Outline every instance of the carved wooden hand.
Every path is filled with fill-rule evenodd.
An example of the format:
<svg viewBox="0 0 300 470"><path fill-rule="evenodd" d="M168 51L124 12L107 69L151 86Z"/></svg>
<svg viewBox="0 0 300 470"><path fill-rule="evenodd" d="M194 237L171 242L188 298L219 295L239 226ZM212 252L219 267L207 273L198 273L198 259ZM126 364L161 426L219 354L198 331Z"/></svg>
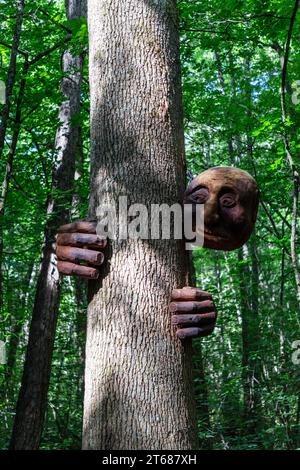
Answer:
<svg viewBox="0 0 300 470"><path fill-rule="evenodd" d="M214 329L217 317L216 309L210 294L197 288L187 287L180 289L173 289L171 297L171 302L169 306L170 311L172 314L172 324L177 327L176 334L181 339L200 337L206 336L212 333Z"/></svg>
<svg viewBox="0 0 300 470"><path fill-rule="evenodd" d="M99 274L98 266L102 264L104 260L104 256L101 250L105 247L107 243L106 239L101 239L96 233L96 222L79 221L59 227L56 239L56 253L58 260L57 266L60 273L66 275L76 275L88 279L94 279L98 278Z"/></svg>

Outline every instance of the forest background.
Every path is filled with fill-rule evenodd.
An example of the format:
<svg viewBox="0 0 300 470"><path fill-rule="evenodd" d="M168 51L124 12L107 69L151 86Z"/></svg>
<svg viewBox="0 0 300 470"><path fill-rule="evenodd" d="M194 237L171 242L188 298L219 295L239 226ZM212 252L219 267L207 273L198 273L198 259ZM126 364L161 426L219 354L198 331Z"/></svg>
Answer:
<svg viewBox="0 0 300 470"><path fill-rule="evenodd" d="M194 341L195 385L199 434L203 448L226 449L294 449L300 447L300 359L297 353L300 342L299 316L300 290L298 212L299 184L300 59L300 18L297 1L285 0L247 1L227 0L179 1L182 73L186 150L189 173L194 175L211 166L233 165L249 171L257 180L261 193L261 202L256 229L248 244L238 251L227 253L199 249L194 252L197 285L214 295L219 314L214 336ZM7 448L10 438L22 373L46 223L49 218L49 200L56 195L52 176L57 158L56 133L59 126L58 110L61 103L62 55L67 46L73 55L85 53L79 112L71 119L80 130L83 145L78 151L70 209L72 220L87 215L89 188L89 101L86 18L67 20L63 1L33 0L25 4L12 84L10 108L3 143L0 147L0 180L3 185L0 207L0 296L1 300L0 339L5 344L6 360L0 367L0 448ZM86 285L64 277L60 302L46 418L40 449L79 449L81 444L86 298ZM1 0L0 5L0 80L7 84L11 53L16 25L16 2ZM0 107L2 132L5 106L2 101Z"/></svg>

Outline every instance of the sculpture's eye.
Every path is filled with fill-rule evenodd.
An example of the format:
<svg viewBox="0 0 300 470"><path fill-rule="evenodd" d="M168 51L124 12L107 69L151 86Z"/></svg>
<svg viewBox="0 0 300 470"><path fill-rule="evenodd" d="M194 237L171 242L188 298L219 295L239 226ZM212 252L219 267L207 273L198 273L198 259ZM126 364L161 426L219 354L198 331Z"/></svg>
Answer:
<svg viewBox="0 0 300 470"><path fill-rule="evenodd" d="M192 194L192 199L197 203L201 204L205 203L209 196L209 192L207 188L201 188Z"/></svg>
<svg viewBox="0 0 300 470"><path fill-rule="evenodd" d="M234 194L230 193L226 193L222 195L220 199L220 204L224 207L228 208L232 207L236 205L236 198Z"/></svg>

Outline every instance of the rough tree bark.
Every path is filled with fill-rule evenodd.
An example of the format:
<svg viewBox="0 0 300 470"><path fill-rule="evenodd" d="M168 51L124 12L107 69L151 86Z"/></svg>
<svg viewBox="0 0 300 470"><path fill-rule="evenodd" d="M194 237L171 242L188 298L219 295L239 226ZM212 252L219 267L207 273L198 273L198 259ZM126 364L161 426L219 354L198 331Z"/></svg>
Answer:
<svg viewBox="0 0 300 470"><path fill-rule="evenodd" d="M79 126L72 124L72 119L78 112L80 108L80 93L82 77L83 55L74 56L67 50L63 55L63 71L65 75L61 82L62 92L66 99L60 106L59 116L61 123L56 135L57 160L53 172L53 188L57 194L49 199L48 208L48 221L45 228L45 239L40 271L38 278L32 318L29 335L29 339L14 425L10 448L15 450L20 449L35 449L39 447L47 404L47 395L49 384L60 291L59 277L56 266L54 251L54 238L58 225L68 222L69 209L72 199L72 189L74 178L75 162L77 146L80 135ZM66 3L67 15L69 19L75 19L85 15L85 0L70 0Z"/></svg>
<svg viewBox="0 0 300 470"><path fill-rule="evenodd" d="M175 240L110 240L108 260L101 281L90 281L87 335L83 442L83 449L190 449L196 446L195 420L191 376L191 343L181 344L172 331L168 306L171 290L186 285L187 259L183 242ZM93 216L99 204L117 202L120 195L128 195L128 204L143 203L149 210L151 203L165 203L170 205L180 201L185 182L183 132L177 14L175 0L130 0L123 2L116 0L88 0L88 12L90 47L92 177L90 212Z"/></svg>

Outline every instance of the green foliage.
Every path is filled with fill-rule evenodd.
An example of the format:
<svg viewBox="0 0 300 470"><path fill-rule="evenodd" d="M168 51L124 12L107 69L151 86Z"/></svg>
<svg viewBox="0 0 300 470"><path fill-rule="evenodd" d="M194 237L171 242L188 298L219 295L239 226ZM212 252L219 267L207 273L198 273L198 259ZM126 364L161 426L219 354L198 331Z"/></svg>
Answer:
<svg viewBox="0 0 300 470"><path fill-rule="evenodd" d="M65 27L71 32L70 50L74 53L81 50L83 45L84 46L88 47L88 35L87 22L86 18L81 17L77 19L67 20L65 23Z"/></svg>
<svg viewBox="0 0 300 470"><path fill-rule="evenodd" d="M208 167L219 165L235 165L250 172L258 181L262 198L255 236L239 255L235 253L215 253L209 250L199 250L194 255L198 286L213 292L219 311L218 323L214 336L200 341L204 374L196 367L196 388L199 407L209 411L209 419L199 420L200 437L211 435L214 449L292 449L299 446L300 431L299 424L299 366L293 365L291 357L291 343L299 337L297 290L290 255L290 248L293 196L293 180L282 139L283 129L280 96L281 62L294 2L260 2L215 1L180 2L181 24L181 42L187 160L191 171L195 174ZM284 125L295 160L299 162L299 105L293 105L289 88L286 96L288 115ZM293 81L299 79L298 43L299 13L295 27L288 66L288 85L292 88ZM206 380L206 391L197 385ZM248 402L250 393L252 397L251 407Z"/></svg>

